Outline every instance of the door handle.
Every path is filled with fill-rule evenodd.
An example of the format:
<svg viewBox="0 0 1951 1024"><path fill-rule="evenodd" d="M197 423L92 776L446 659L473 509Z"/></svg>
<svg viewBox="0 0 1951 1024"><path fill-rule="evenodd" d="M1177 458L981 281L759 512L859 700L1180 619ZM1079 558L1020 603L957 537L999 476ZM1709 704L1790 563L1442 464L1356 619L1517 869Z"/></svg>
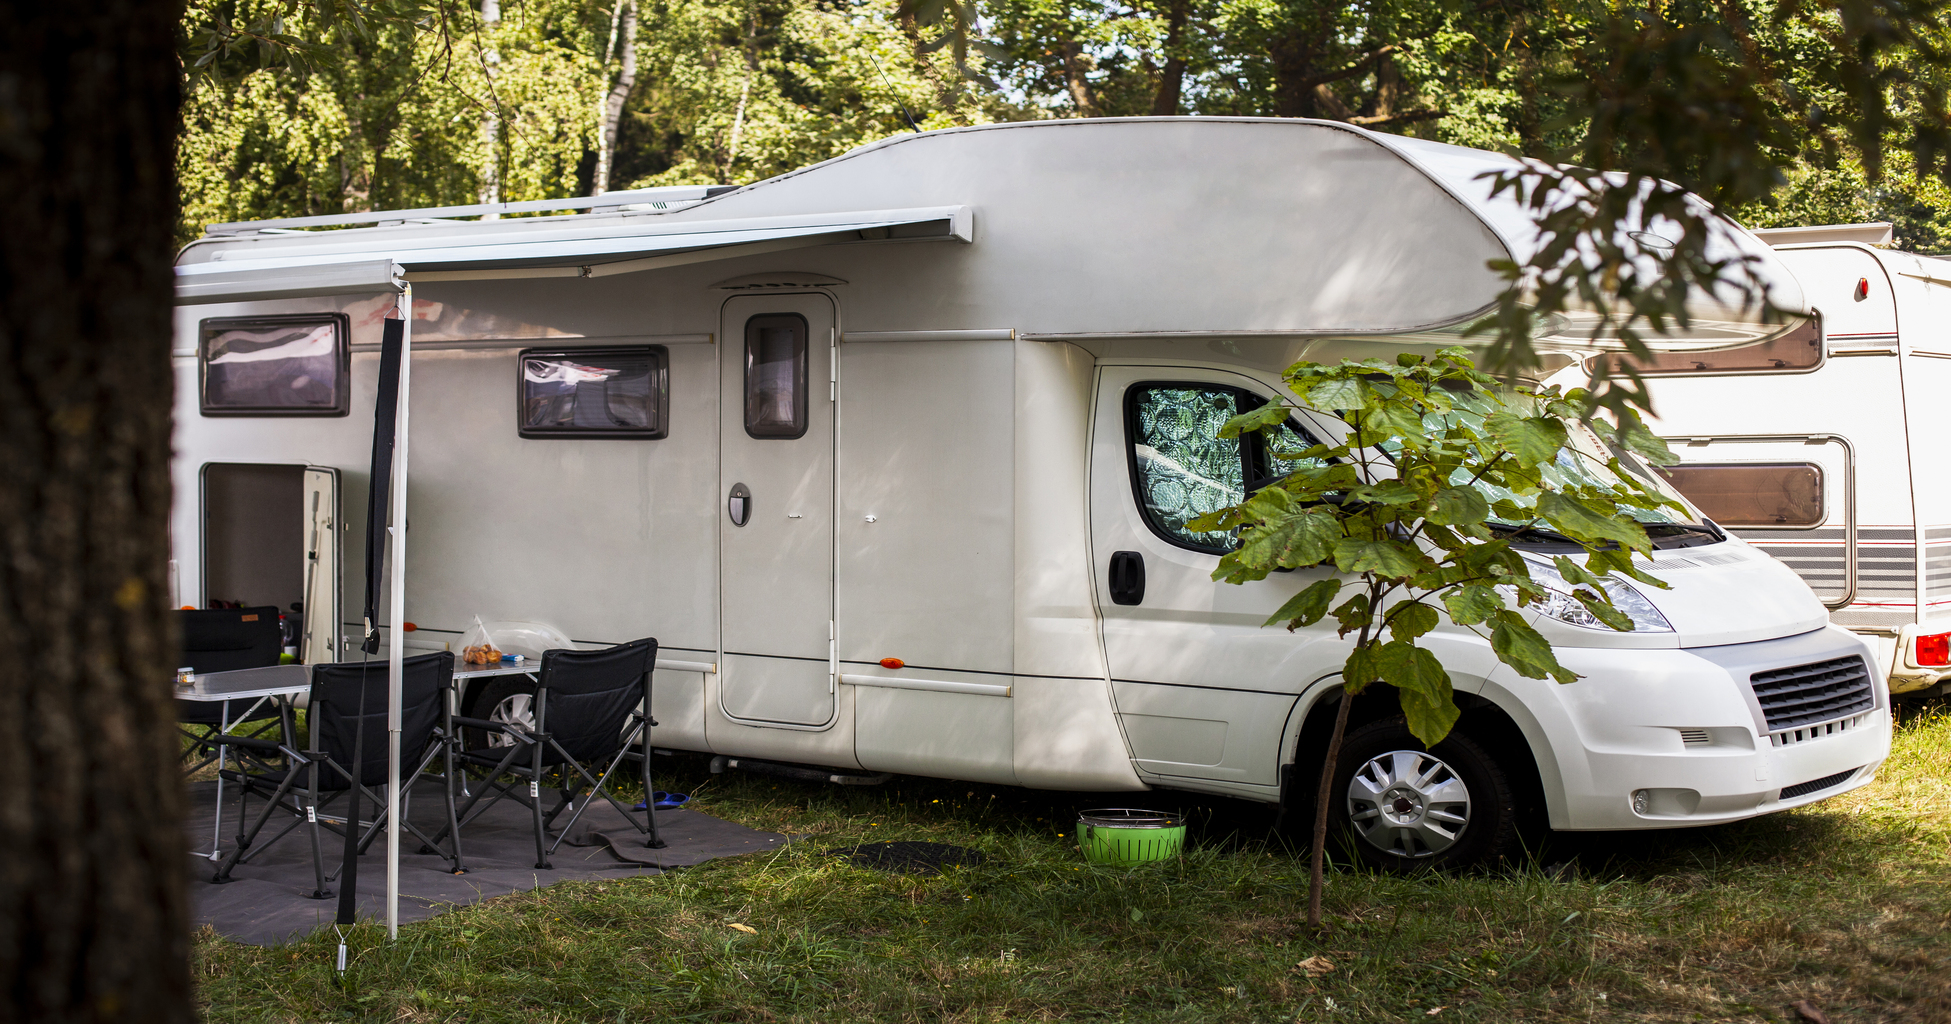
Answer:
<svg viewBox="0 0 1951 1024"><path fill-rule="evenodd" d="M751 506L751 493L744 483L735 483L731 489L727 504L728 515L734 527L742 527L749 521Z"/></svg>
<svg viewBox="0 0 1951 1024"><path fill-rule="evenodd" d="M1113 603L1120 605L1137 605L1142 603L1146 586L1145 564L1141 554L1134 551L1117 551L1112 554L1109 567L1108 586Z"/></svg>

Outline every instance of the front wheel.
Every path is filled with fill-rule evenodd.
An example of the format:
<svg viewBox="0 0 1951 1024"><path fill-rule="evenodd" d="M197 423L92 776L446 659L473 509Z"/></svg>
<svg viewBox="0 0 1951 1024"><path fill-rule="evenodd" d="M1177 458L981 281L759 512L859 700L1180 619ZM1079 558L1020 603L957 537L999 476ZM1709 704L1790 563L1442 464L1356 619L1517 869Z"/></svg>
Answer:
<svg viewBox="0 0 1951 1024"><path fill-rule="evenodd" d="M1343 741L1331 788L1331 820L1339 822L1348 852L1374 867L1396 871L1460 868L1499 860L1514 853L1517 842L1516 794L1498 761L1468 736L1455 731L1431 749L1413 737L1402 717L1371 722L1351 732Z"/></svg>

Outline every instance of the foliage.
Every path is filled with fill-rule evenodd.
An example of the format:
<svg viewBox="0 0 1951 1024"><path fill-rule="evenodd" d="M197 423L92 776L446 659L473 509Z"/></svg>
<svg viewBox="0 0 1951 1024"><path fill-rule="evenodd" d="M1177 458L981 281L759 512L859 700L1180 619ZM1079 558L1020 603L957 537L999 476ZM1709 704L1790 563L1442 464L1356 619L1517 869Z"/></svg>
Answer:
<svg viewBox="0 0 1951 1024"><path fill-rule="evenodd" d="M497 28L487 30L474 6L455 1L358 5L361 20L329 15L321 0L200 0L185 15L182 48L191 77L178 168L184 211L179 235L185 242L209 222L476 202L487 169L497 167L504 200L588 195L595 170L599 100L610 84L604 62L613 11L594 0L506 0ZM955 112L943 107L895 22L893 0L830 5L774 0L692 0L644 6L638 39L639 83L625 107L613 187L753 181L827 158L909 128L910 113L923 129L995 119L1002 109L991 99L969 94ZM229 26L226 48L197 70L215 26ZM240 35L236 26L271 26L297 46ZM953 72L953 48L922 58ZM489 49L500 57L491 82L484 70ZM492 138L480 129L484 114L499 122ZM946 30L938 24L919 28L929 41ZM981 53L963 55L979 69Z"/></svg>
<svg viewBox="0 0 1951 1024"><path fill-rule="evenodd" d="M1342 636L1357 635L1342 672L1346 692L1355 695L1377 680L1397 688L1410 730L1428 746L1439 742L1458 718L1447 670L1417 641L1447 620L1485 636L1498 659L1523 676L1569 683L1577 677L1559 664L1544 637L1527 622L1526 609L1558 592L1539 581L1512 541L1543 532L1571 540L1587 551L1583 563L1561 554L1550 560L1559 582L1589 614L1615 630L1632 631L1633 620L1613 604L1625 577L1664 587L1633 565L1632 556L1650 553L1650 540L1637 518L1677 504L1610 457L1605 475L1581 468L1595 453L1580 450L1565 421L1579 416L1581 395L1509 390L1476 369L1462 347L1426 357L1406 352L1394 362L1299 363L1285 371L1284 382L1309 407L1337 413L1349 427L1341 441L1277 455L1293 464L1290 472L1234 505L1190 522L1190 530L1240 530L1240 545L1222 558L1213 578L1236 584L1264 578L1274 571L1332 564L1337 571L1301 591L1267 620L1292 630L1333 617ZM1292 413L1288 403L1274 402L1230 420L1221 436L1279 429ZM1633 423L1614 432L1614 443L1659 454L1665 445Z"/></svg>
<svg viewBox="0 0 1951 1024"><path fill-rule="evenodd" d="M1832 5L1793 0L1768 5L1717 0L1615 9L1556 38L1557 59L1541 83L1563 103L1563 120L1579 130L1570 145L1532 149L1527 167L1497 176L1497 188L1511 191L1535 214L1543 234L1535 255L1499 266L1508 283L1496 313L1477 328L1494 336L1486 362L1500 373L1519 373L1538 364L1532 332L1540 321L1573 310L1587 315L1595 347L1622 347L1635 359L1650 357L1649 339L1688 327L1687 296L1704 292L1730 305L1782 319L1752 261L1712 254L1718 220L1725 212L1767 204L1793 167L1831 168L1850 160L1872 186L1882 180L1886 151L1908 154L1916 181L1951 182L1951 121L1945 120L1947 80L1944 42L1951 32L1945 0L1854 0ZM1619 413L1650 408L1643 381L1630 360L1597 364L1586 404Z"/></svg>

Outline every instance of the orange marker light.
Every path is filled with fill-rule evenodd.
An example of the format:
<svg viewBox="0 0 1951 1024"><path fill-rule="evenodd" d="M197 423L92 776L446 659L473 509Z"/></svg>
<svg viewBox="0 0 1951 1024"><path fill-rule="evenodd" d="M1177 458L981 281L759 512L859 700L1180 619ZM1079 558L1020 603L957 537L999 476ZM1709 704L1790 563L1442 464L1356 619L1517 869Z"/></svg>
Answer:
<svg viewBox="0 0 1951 1024"><path fill-rule="evenodd" d="M402 622L402 629L407 632L412 632L417 630L417 625L410 621Z"/></svg>
<svg viewBox="0 0 1951 1024"><path fill-rule="evenodd" d="M879 663L884 668L891 670L897 670L905 667L905 662L898 658L891 658L882 658Z"/></svg>

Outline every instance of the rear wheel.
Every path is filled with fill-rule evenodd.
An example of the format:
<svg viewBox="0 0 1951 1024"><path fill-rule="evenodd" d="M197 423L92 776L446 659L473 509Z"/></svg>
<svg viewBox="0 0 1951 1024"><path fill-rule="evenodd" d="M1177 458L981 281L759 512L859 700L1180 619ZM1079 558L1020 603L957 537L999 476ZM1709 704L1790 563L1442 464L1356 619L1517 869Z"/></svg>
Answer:
<svg viewBox="0 0 1951 1024"><path fill-rule="evenodd" d="M1393 871L1458 868L1496 861L1513 854L1517 845L1517 799L1503 767L1471 737L1455 731L1433 748L1427 748L1410 733L1402 717L1374 721L1352 731L1343 741L1331 788L1331 818L1341 823L1347 851L1372 866Z"/></svg>
<svg viewBox="0 0 1951 1024"><path fill-rule="evenodd" d="M535 729L534 706L535 683L526 677L493 677L471 695L464 716L518 726L527 731ZM468 750L506 754L506 748L515 744L506 734L469 727L462 731L463 746Z"/></svg>

